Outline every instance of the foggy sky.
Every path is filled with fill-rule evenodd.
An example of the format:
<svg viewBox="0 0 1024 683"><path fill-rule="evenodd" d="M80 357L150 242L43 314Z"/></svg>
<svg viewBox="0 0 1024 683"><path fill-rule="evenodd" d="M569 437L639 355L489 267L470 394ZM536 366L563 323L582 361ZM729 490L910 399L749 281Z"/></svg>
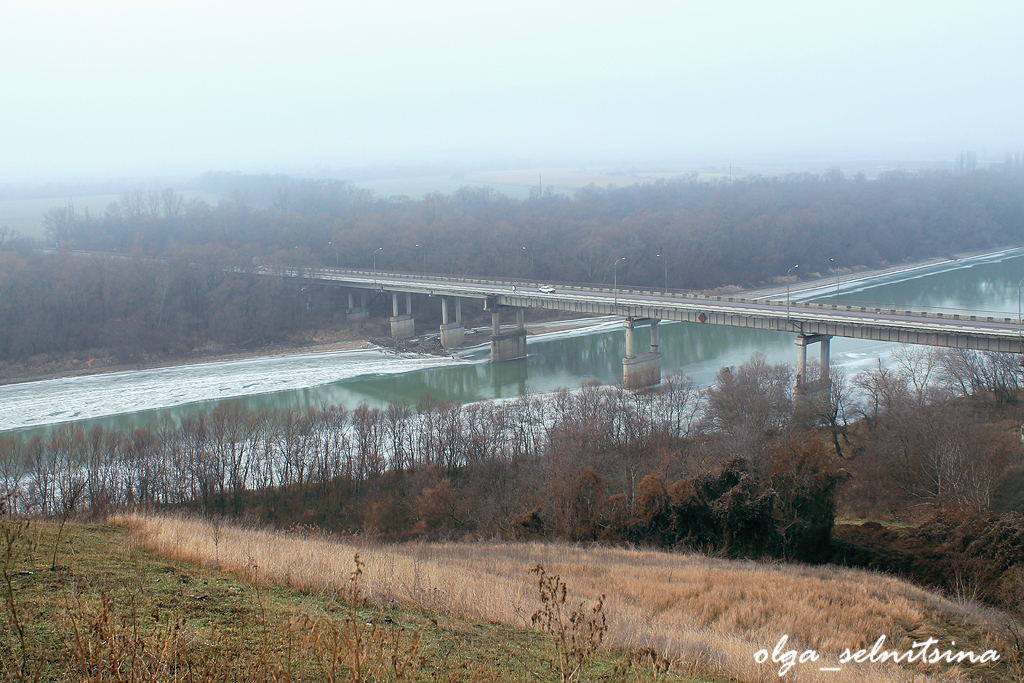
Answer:
<svg viewBox="0 0 1024 683"><path fill-rule="evenodd" d="M586 163L677 159L721 163L739 160L887 158L950 159L966 148L995 157L1024 149L1024 61L1019 43L1024 9L1021 2L736 2L676 0L672 2L440 1L224 2L0 0L0 180L198 172L217 169L250 172L299 172L313 167L499 159Z"/></svg>

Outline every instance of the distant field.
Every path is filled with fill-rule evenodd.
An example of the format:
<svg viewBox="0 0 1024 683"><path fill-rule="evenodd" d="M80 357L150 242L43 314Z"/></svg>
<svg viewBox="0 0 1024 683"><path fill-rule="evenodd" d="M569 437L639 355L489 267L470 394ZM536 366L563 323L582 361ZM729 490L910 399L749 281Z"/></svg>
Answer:
<svg viewBox="0 0 1024 683"><path fill-rule="evenodd" d="M68 197L56 198L16 200L0 200L0 227L7 227L20 233L25 236L38 238L43 236L43 214L52 208L67 207ZM108 204L113 201L119 201L121 195L111 194L103 195L77 196L71 197L76 213L83 214L87 208L91 216L102 216ZM214 205L223 197L214 194L194 191L182 191L181 194L189 201L197 196Z"/></svg>
<svg viewBox="0 0 1024 683"><path fill-rule="evenodd" d="M772 649L784 634L790 639L787 649L813 649L821 654L821 662L803 664L788 672L785 680L798 682L826 680L817 669L837 665L844 648L871 648L881 634L888 637L884 650L908 651L912 642L935 638L940 649L984 651L1001 645L997 635L998 625L979 608L955 604L937 594L886 575L838 568L719 560L677 553L540 543L470 543L377 545L236 528L204 521L150 516L132 516L122 519L140 536L143 546L169 559L218 566L240 572L255 564L266 581L321 594L342 589L355 552L365 561L364 586L378 601L477 621L527 627L537 596L537 577L528 571L539 564L566 581L572 606L584 600L593 606L603 593L609 644L635 651L650 648L673 659L681 668L711 676L752 683L778 679L779 663L756 664L755 653L762 648ZM980 666L969 673L950 665L907 668L889 664L849 663L826 675L834 683L985 680L990 682L1012 680L1005 664Z"/></svg>
<svg viewBox="0 0 1024 683"><path fill-rule="evenodd" d="M524 199L530 197L530 190L542 182L545 189L550 188L555 192L571 196L576 189L592 184L604 189L607 185L625 186L652 182L659 178L669 178L683 173L664 173L649 175L628 175L609 169L538 168L470 173L459 179L454 179L449 176L430 176L357 182L356 186L371 190L383 197L406 196L413 200L420 200L426 193L439 192L450 196L462 186L489 187L511 198Z"/></svg>
<svg viewBox="0 0 1024 683"><path fill-rule="evenodd" d="M428 193L439 192L449 196L463 186L488 186L507 196L518 199L526 199L529 195L529 187L519 185L472 180L467 178L459 179L454 179L449 176L425 176L419 177L366 181L355 183L357 187L371 190L381 197L404 196L416 201L420 200Z"/></svg>
<svg viewBox="0 0 1024 683"><path fill-rule="evenodd" d="M639 183L653 182L653 178L624 174L620 171L613 169L538 168L501 171L492 171L467 174L466 181L473 183L477 182L532 187L543 181L544 186L550 185L557 188L578 188L593 184L602 188L612 184L622 187Z"/></svg>

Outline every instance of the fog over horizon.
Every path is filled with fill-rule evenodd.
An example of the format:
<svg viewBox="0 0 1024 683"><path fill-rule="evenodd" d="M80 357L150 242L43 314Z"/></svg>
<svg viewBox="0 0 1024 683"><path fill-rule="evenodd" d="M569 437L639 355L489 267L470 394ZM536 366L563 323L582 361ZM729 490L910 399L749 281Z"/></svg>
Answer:
<svg viewBox="0 0 1024 683"><path fill-rule="evenodd" d="M672 170L733 165L761 170L889 162L925 166L949 164L961 150L976 150L979 164L1023 150L1024 66L1016 44L1024 6L1009 2L812 3L560 2L473 3L469 2L197 2L133 3L115 0L87 3L6 1L0 29L0 183L84 182L112 178L189 176L212 170L327 176L341 169L424 166L468 168L590 166Z"/></svg>

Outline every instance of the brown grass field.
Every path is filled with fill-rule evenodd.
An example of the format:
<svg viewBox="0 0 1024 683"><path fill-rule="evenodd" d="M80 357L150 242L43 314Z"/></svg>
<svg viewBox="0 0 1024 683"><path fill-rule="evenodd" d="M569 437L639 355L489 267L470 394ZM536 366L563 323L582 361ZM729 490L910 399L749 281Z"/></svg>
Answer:
<svg viewBox="0 0 1024 683"><path fill-rule="evenodd" d="M677 662L679 669L751 683L779 679L780 663L755 663L754 654L763 648L772 651L783 634L790 637L785 650L817 650L820 661L794 665L781 680L850 683L863 681L1016 680L1006 661L963 668L947 663L908 666L888 663L838 664L842 650L870 649L881 634L887 636L885 650L908 651L913 642L935 637L938 650L1009 651L999 635L1002 617L973 605L959 605L933 593L889 576L856 570L724 560L655 551L539 543L418 543L378 545L359 540L248 529L202 519L131 515L116 520L132 528L145 548L170 559L223 568L243 575L257 566L261 581L314 593L343 590L356 552L365 563L364 586L377 604L416 608L473 620L527 627L538 603L537 577L528 571L539 564L569 585L569 603L594 602L603 594L609 644L631 650L650 648ZM821 667L840 667L839 671L821 672Z"/></svg>

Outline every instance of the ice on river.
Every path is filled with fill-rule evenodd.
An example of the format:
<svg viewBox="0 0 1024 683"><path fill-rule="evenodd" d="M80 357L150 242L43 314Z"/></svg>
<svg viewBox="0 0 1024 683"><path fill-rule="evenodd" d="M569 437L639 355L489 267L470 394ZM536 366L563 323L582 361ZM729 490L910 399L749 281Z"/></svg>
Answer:
<svg viewBox="0 0 1024 683"><path fill-rule="evenodd" d="M281 357L268 357L62 378L0 386L0 432L10 430L181 405L197 402L307 388L355 377L401 373L459 363L458 359L429 356L404 356L377 350L356 350L318 353Z"/></svg>

